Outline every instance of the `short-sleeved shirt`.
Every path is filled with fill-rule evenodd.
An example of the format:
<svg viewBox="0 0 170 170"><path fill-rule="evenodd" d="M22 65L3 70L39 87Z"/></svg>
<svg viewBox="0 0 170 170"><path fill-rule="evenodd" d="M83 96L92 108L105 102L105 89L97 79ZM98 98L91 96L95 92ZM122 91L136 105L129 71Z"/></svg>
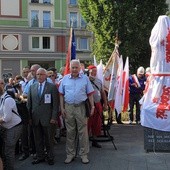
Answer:
<svg viewBox="0 0 170 170"><path fill-rule="evenodd" d="M78 104L86 100L87 99L87 95L89 95L94 92L94 90L91 83L89 79L86 75L81 74L80 73L78 77L74 78L70 74L64 76L59 86L59 93L63 95L64 95L64 99L66 103L73 104Z"/></svg>

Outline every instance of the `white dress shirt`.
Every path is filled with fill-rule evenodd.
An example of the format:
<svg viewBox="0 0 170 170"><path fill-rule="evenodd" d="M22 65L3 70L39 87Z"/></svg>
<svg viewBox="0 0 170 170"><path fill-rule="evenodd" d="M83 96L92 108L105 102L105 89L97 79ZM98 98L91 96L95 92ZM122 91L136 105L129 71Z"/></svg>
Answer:
<svg viewBox="0 0 170 170"><path fill-rule="evenodd" d="M16 104L15 100L11 97L9 97L5 99L6 94L7 95L6 91L0 98L0 118L4 119L3 120L3 123L1 125L6 128L9 129L13 127L21 122L21 119L19 115L17 115L11 111L13 110L17 113L18 113Z"/></svg>

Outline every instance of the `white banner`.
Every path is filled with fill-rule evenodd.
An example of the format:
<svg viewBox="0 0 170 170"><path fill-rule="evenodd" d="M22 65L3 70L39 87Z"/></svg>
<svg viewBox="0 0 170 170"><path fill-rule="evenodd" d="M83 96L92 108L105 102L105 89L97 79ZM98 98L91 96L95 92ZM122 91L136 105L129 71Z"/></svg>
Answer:
<svg viewBox="0 0 170 170"><path fill-rule="evenodd" d="M141 109L141 124L146 127L152 128L157 130L166 131L170 131L170 19L169 17L164 15L165 16L159 16L157 23L155 25L152 30L150 39L150 43L152 51L152 53L150 63L151 73L148 84L148 88L144 96L143 103Z"/></svg>

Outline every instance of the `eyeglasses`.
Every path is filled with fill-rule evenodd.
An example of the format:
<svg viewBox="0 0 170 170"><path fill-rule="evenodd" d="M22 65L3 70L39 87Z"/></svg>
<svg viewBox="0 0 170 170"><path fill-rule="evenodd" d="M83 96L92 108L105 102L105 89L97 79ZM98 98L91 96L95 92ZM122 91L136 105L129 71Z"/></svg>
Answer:
<svg viewBox="0 0 170 170"><path fill-rule="evenodd" d="M47 76L50 78L56 76L54 75L49 75L51 76Z"/></svg>
<svg viewBox="0 0 170 170"><path fill-rule="evenodd" d="M38 76L42 76L47 74L35 74Z"/></svg>
<svg viewBox="0 0 170 170"><path fill-rule="evenodd" d="M70 68L75 69L77 69L80 68L75 66L74 68L74 66Z"/></svg>

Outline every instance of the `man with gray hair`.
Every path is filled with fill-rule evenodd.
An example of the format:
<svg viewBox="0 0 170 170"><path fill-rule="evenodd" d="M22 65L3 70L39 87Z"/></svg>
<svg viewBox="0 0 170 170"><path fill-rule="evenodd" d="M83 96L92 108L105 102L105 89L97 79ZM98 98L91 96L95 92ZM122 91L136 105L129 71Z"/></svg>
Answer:
<svg viewBox="0 0 170 170"><path fill-rule="evenodd" d="M56 123L57 114L59 110L59 99L57 87L54 84L47 82L47 73L45 69L41 68L39 68L36 73L37 79L38 82L31 85L28 94L28 103L27 103L30 116L33 127L34 135L35 139L35 143L37 154L37 159L32 162L32 164L38 164L45 161L44 145L44 143L46 148L47 154L47 161L49 165L53 165L54 164L53 143L53 137L51 131L51 125Z"/></svg>
<svg viewBox="0 0 170 170"><path fill-rule="evenodd" d="M91 109L90 115L92 115L94 111L94 107L93 94L94 90L91 83L89 79L86 75L80 73L80 64L79 60L72 60L70 63L70 69L71 73L67 75L64 76L61 82L59 87L60 97L60 103L62 116L65 118L66 130L67 130L66 149L67 157L65 161L66 164L71 163L74 159L76 155L76 150L75 146L76 142L76 132L78 133L79 139L80 149L79 154L83 163L85 164L90 162L89 161L87 155L89 151L89 141L87 125L87 121L88 119L86 115L85 105L85 101L88 97L89 98Z"/></svg>
<svg viewBox="0 0 170 170"><path fill-rule="evenodd" d="M129 84L130 94L130 98L129 105L130 103L129 117L130 121L129 119L129 124L132 124L133 123L134 115L133 116L134 109L134 105L136 105L136 124L140 124L140 107L139 100L142 98L144 89L145 89L145 84L146 78L144 74L144 70L145 71L143 67L142 66L137 69L137 74L138 75L134 74L129 77Z"/></svg>

